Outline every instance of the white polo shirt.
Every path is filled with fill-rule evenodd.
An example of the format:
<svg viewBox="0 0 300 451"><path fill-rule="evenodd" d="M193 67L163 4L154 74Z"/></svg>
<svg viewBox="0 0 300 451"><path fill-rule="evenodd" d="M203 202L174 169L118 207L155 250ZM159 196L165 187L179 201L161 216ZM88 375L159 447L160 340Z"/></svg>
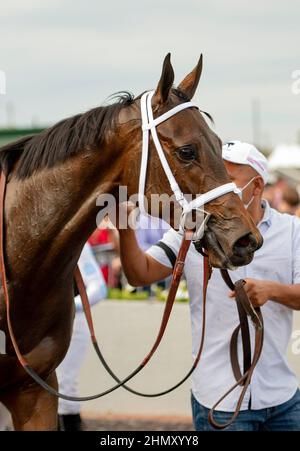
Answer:
<svg viewBox="0 0 300 451"><path fill-rule="evenodd" d="M222 278L219 270L214 269L208 288L207 303L206 333L202 357L192 377L192 391L197 401L209 408L235 383L230 361L229 346L232 333L239 322L235 301L228 297L229 290ZM251 396L251 408L255 410L275 406L285 402L292 398L298 387L297 377L289 367L286 356L287 348L292 330L293 310L273 301L269 301L261 308L264 319L265 331L263 350L242 405L242 410L248 409ZM243 278L251 278L263 280L270 280L285 284L293 284L300 283L300 219L287 214L282 214L271 208L266 201L263 201L264 215L258 227L264 239L264 244L255 254L252 263L229 272L233 281ZM202 295L203 259L192 243L186 259L185 273L189 293L192 331L192 353L194 359L198 351L201 332L202 310ZM230 395L219 404L217 410L231 412L235 410L241 387L237 387ZM177 254L181 243L181 236L171 228L161 240ZM172 266L163 249L153 245L147 252L155 259L167 267ZM241 369L243 366L241 340L239 335L239 358ZM252 348L254 344L254 328L249 320Z"/></svg>

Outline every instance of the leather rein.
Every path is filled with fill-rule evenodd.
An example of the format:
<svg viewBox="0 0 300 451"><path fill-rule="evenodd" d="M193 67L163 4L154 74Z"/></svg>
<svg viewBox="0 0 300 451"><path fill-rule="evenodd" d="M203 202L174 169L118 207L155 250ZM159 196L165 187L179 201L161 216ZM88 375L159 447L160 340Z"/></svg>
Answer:
<svg viewBox="0 0 300 451"><path fill-rule="evenodd" d="M4 254L4 208L6 184L6 176L2 171L0 181L0 272L6 308L7 324L10 338L18 360L23 368L37 383L54 396L73 401L86 401L102 397L121 387L134 394L145 397L157 397L171 392L184 383L196 368L200 359L204 344L206 321L206 300L207 288L212 270L209 264L207 256L204 255L202 321L202 329L198 352L193 365L184 378L170 388L158 393L142 393L126 385L131 379L143 369L153 356L161 341L168 323L174 303L179 283L183 273L186 256L191 244L193 232L188 230L185 231L172 276L172 280L159 330L154 344L139 366L124 379L119 379L107 363L100 350L95 334L90 307L84 283L78 265L75 270L74 275L82 302L84 312L88 325L93 346L100 360L104 367L116 382L114 386L98 394L82 397L73 397L59 392L44 381L21 353L14 333L10 315L10 301L6 273ZM231 290L235 290L236 300L240 323L233 332L230 344L230 351L231 363L236 382L216 403L210 411L209 420L215 428L222 429L231 424L238 415L245 395L251 381L251 377L261 353L263 342L263 319L259 308L253 307L243 287L244 281L240 280L233 284L227 270L221 270L222 277ZM235 411L228 422L221 424L215 421L214 412L219 403L233 391L240 384L242 388ZM237 346L240 329L242 337L244 361L243 373L239 367ZM255 345L252 360L250 337L247 316L251 318L255 328Z"/></svg>

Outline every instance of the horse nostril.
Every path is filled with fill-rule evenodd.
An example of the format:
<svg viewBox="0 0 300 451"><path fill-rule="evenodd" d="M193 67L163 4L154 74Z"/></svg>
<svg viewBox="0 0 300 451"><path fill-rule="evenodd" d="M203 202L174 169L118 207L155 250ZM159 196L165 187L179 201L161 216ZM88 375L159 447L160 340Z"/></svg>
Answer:
<svg viewBox="0 0 300 451"><path fill-rule="evenodd" d="M234 253L241 255L250 250L253 251L257 249L258 245L257 241L252 233L248 233L240 238L236 241L233 247Z"/></svg>
<svg viewBox="0 0 300 451"><path fill-rule="evenodd" d="M246 235L242 237L237 240L234 246L241 247L247 247L250 243L249 234Z"/></svg>

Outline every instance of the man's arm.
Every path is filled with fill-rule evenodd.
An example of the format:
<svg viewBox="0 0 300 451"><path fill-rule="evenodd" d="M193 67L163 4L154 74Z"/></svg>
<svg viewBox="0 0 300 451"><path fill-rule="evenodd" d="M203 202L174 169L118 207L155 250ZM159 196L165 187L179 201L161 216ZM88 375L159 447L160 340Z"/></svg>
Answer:
<svg viewBox="0 0 300 451"><path fill-rule="evenodd" d="M292 217L292 272L291 276L292 284L283 284L279 282L266 280L262 280L247 278L245 288L253 305L257 307L265 304L269 300L286 306L294 310L300 310L300 222L298 218ZM229 297L234 297L234 293L230 293ZM276 255L274 255L274 261L276 261Z"/></svg>
<svg viewBox="0 0 300 451"><path fill-rule="evenodd" d="M287 285L274 282L271 282L270 291L270 299L274 301L287 306L295 310L300 310L300 284Z"/></svg>
<svg viewBox="0 0 300 451"><path fill-rule="evenodd" d="M270 281L266 281L255 279L246 278L245 280L246 282L245 289L252 303L255 307L259 307L265 304L269 300L279 303L288 307L295 310L300 310L300 284L282 284L278 282ZM232 291L229 296L234 298L234 294Z"/></svg>
<svg viewBox="0 0 300 451"><path fill-rule="evenodd" d="M120 236L120 255L124 271L128 281L133 286L138 286L149 285L165 278L172 274L172 269L160 263L139 248L134 230L129 228L119 230Z"/></svg>

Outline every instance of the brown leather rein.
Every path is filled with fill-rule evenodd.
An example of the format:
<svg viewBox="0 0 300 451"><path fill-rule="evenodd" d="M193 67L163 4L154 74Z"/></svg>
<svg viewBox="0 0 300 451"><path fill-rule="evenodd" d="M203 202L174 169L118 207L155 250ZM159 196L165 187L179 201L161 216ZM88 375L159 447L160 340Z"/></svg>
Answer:
<svg viewBox="0 0 300 451"><path fill-rule="evenodd" d="M198 352L192 367L182 380L170 388L161 392L149 394L138 392L125 384L142 370L151 359L158 347L162 339L168 323L173 306L179 283L182 277L186 256L190 246L193 231L185 231L172 276L172 281L165 306L161 324L155 341L151 349L138 367L122 380L117 377L108 365L101 352L96 339L90 307L84 283L78 265L75 270L74 275L82 302L84 312L90 332L92 344L103 366L118 384L98 394L82 397L72 397L59 392L45 382L30 365L20 350L14 334L10 316L10 302L6 274L4 254L4 208L6 185L6 176L2 171L0 181L0 269L3 291L6 307L7 324L10 338L18 360L24 369L37 383L54 396L73 401L85 401L95 399L108 394L121 387L137 395L145 397L157 397L171 392L184 383L196 368L200 359L204 344L206 321L206 296L208 283L212 272L207 256L204 256L202 323L202 329ZM239 412L254 370L261 353L263 342L263 319L259 308L253 307L243 287L244 281L240 280L233 284L227 270L221 270L223 278L230 289L235 291L240 324L233 332L230 344L230 351L231 363L236 382L220 399L209 412L209 420L215 428L222 429L231 424L236 418ZM223 424L216 422L214 418L214 412L219 403L233 391L239 385L243 385L238 401L236 409L229 421ZM237 347L239 330L241 330L244 360L243 375L239 367ZM252 361L251 360L251 346L247 314L251 319L255 328L255 344Z"/></svg>

